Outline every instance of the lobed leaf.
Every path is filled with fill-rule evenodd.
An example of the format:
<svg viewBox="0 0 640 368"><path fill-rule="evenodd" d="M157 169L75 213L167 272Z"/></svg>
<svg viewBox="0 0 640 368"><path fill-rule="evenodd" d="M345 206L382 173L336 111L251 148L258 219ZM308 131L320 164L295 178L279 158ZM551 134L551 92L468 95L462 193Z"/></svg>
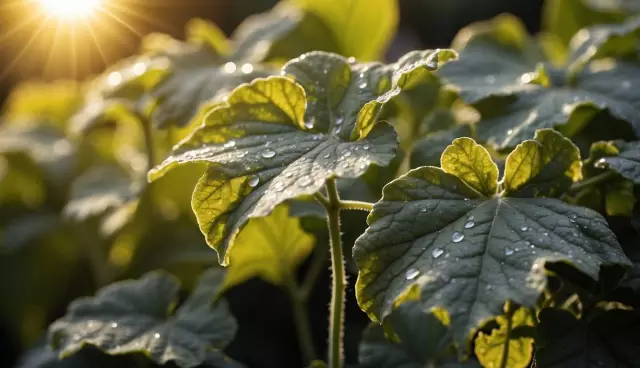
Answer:
<svg viewBox="0 0 640 368"><path fill-rule="evenodd" d="M610 155L600 158L595 165L600 168L607 168L615 171L635 184L640 184L640 142L636 141L632 142L617 141L615 145L617 155Z"/></svg>
<svg viewBox="0 0 640 368"><path fill-rule="evenodd" d="M634 93L634 82L640 74L640 66L635 62L610 59L628 53L629 47L617 47L621 44L635 45L639 37L640 21L631 20L623 25L600 26L585 30L575 36L570 52L572 56L570 62L565 68L557 69L544 59L540 51L524 33L523 27L512 18L499 17L487 23L482 23L462 30L459 37L465 40L458 60L444 65L438 73L459 91L462 99L478 108L483 118L477 126L478 138L500 149L510 148L533 135L537 129L571 125L571 130L578 130L592 116L584 111L606 110L613 116L630 124L636 133L640 135L640 105ZM486 102L491 98L501 100L504 107L496 111L495 104Z"/></svg>
<svg viewBox="0 0 640 368"><path fill-rule="evenodd" d="M49 331L50 343L59 351L62 358L75 354L86 345L91 345L111 355L116 355L142 352L157 364L172 362L181 367L194 367L204 362L208 351L224 349L234 336L237 326L224 301L215 301L223 282L224 272L217 268L206 271L200 279L196 288L190 297L174 312L179 286L178 279L168 274L157 272L147 274L139 280L124 281L102 288L94 298L82 298L75 301L70 305L65 316L52 324Z"/></svg>
<svg viewBox="0 0 640 368"><path fill-rule="evenodd" d="M497 366L502 363L503 356L507 359L505 367L516 368L527 368L532 358L533 352L533 345L534 339L529 336L520 336L514 332L520 328L525 328L534 326L534 321L530 311L524 308L519 308L510 316L498 316L496 320L499 327L488 334L480 332L475 340L475 353L483 367ZM505 347L509 348L505 357Z"/></svg>
<svg viewBox="0 0 640 368"><path fill-rule="evenodd" d="M507 158L504 181L506 188L497 195L488 195L480 192L460 177L467 172L466 167L455 167L448 172L436 167L420 167L389 183L384 189L382 199L374 207L367 220L370 228L354 243L353 256L360 271L356 287L356 295L360 306L374 320L384 320L391 312L393 305L413 286L420 290L420 303L423 309L443 308L449 312L454 336L462 354L466 353L471 336L486 321L501 314L504 303L509 300L526 307L534 306L546 284L544 265L548 262L562 262L570 265L594 279L598 279L600 267L606 265L631 266L602 215L591 210L566 204L555 198L539 198L534 194L559 196L574 176L579 165L576 146L570 148L559 133L549 130L538 131L536 141L526 141ZM519 170L520 162L533 153L557 151L575 159L556 161L536 160L538 175ZM485 162L489 154L479 148L473 161ZM442 162L448 162L451 149L443 153Z"/></svg>
<svg viewBox="0 0 640 368"><path fill-rule="evenodd" d="M204 123L174 149L174 153L156 168L149 172L149 180L155 180L173 167L187 162L208 162L209 169L196 186L192 202L200 227L208 242L218 252L220 263L227 264L229 260L229 250L237 235L249 218L266 216L280 203L288 199L316 193L328 178L355 178L361 176L371 164L385 166L392 160L397 144L393 128L386 124L376 124L376 119L382 105L413 77L416 69L434 65L439 56L449 57L450 51L413 52L395 64L359 64L334 54L315 52L303 55L284 65L282 72L291 77L271 77L240 86L229 95L225 104L211 110Z"/></svg>

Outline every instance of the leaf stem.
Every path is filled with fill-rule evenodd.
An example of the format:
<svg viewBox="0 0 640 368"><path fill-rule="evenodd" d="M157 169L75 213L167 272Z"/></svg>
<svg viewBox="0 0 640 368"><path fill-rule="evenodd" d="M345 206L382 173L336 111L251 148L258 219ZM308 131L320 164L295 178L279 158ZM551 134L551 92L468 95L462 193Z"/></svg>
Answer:
<svg viewBox="0 0 640 368"><path fill-rule="evenodd" d="M328 202L325 206L328 221L328 225L330 236L330 246L332 265L332 291L330 309L329 344L328 361L329 368L342 368L343 364L343 325L346 283L341 237L340 224L340 212L341 206L339 196L334 178L326 181L326 188L328 196Z"/></svg>
<svg viewBox="0 0 640 368"><path fill-rule="evenodd" d="M355 201L343 200L344 201L340 201L340 205L341 209L354 210L358 210L371 211L373 208L374 203L363 202L359 201Z"/></svg>
<svg viewBox="0 0 640 368"><path fill-rule="evenodd" d="M306 365L316 359L316 355L307 310L307 304L306 299L302 294L301 290L296 281L294 275L291 275L285 279L285 287L289 295L291 301L292 307L299 345L305 364Z"/></svg>
<svg viewBox="0 0 640 368"><path fill-rule="evenodd" d="M511 335L512 329L512 325L513 307L511 302L508 299L506 303L506 307L507 327L506 336L505 340L500 364L500 368L507 368L508 357L509 351L509 346Z"/></svg>
<svg viewBox="0 0 640 368"><path fill-rule="evenodd" d="M588 179L577 182L572 185L569 191L572 192L576 192L588 187L596 185L608 180L613 177L617 175L617 173L613 171L607 171L595 176Z"/></svg>
<svg viewBox="0 0 640 368"><path fill-rule="evenodd" d="M155 155L155 150L153 138L153 134L150 121L138 113L137 116L143 130L144 139L147 158L147 171L151 170L155 165L156 160Z"/></svg>

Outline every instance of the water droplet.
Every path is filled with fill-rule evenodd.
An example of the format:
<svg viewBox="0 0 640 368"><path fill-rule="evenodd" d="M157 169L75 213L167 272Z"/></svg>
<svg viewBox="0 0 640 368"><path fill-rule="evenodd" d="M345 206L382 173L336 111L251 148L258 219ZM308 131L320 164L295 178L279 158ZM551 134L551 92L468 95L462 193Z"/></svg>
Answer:
<svg viewBox="0 0 640 368"><path fill-rule="evenodd" d="M301 186L307 186L311 184L312 183L312 179L306 175L298 180L298 184Z"/></svg>
<svg viewBox="0 0 640 368"><path fill-rule="evenodd" d="M528 227L526 226L522 226L520 229L523 231L527 231L528 229Z"/></svg>
<svg viewBox="0 0 640 368"><path fill-rule="evenodd" d="M462 233L458 232L454 232L452 235L452 241L455 243L457 243L463 240L464 239L464 235Z"/></svg>
<svg viewBox="0 0 640 368"><path fill-rule="evenodd" d="M330 157L330 153L327 153L322 157L326 159Z"/></svg>
<svg viewBox="0 0 640 368"><path fill-rule="evenodd" d="M535 74L531 72L523 74L520 78L520 81L525 84L529 83L534 79L535 75Z"/></svg>
<svg viewBox="0 0 640 368"><path fill-rule="evenodd" d="M251 73L254 69L254 68L251 64L247 63L246 63L242 65L241 70L243 73L247 74Z"/></svg>
<svg viewBox="0 0 640 368"><path fill-rule="evenodd" d="M484 79L486 83L490 84L494 84L496 81L496 79L494 75L487 75Z"/></svg>
<svg viewBox="0 0 640 368"><path fill-rule="evenodd" d="M286 172L284 176L287 178L289 178L293 176L293 172L289 171L290 172Z"/></svg>
<svg viewBox="0 0 640 368"><path fill-rule="evenodd" d="M534 250L530 252L535 255L536 253L536 251Z"/></svg>
<svg viewBox="0 0 640 368"><path fill-rule="evenodd" d="M337 125L341 125L344 121L344 117L340 116L335 119L335 123L333 124Z"/></svg>
<svg viewBox="0 0 640 368"><path fill-rule="evenodd" d="M464 227L467 229L473 228L475 225L476 224L472 221L470 221L466 223Z"/></svg>
<svg viewBox="0 0 640 368"><path fill-rule="evenodd" d="M492 289L494 287L490 284L487 284L485 287L486 290L488 291Z"/></svg>
<svg viewBox="0 0 640 368"><path fill-rule="evenodd" d="M121 73L117 72L111 72L107 77L107 83L111 86L116 86L122 83L123 78L122 77Z"/></svg>
<svg viewBox="0 0 640 368"><path fill-rule="evenodd" d="M284 183L280 181L278 181L274 183L274 186L275 190L279 192L283 190L284 188Z"/></svg>
<svg viewBox="0 0 640 368"><path fill-rule="evenodd" d="M508 256L513 254L514 252L514 250L509 247L505 247L504 252L505 255Z"/></svg>
<svg viewBox="0 0 640 368"><path fill-rule="evenodd" d="M441 256L444 252L445 251L441 248L435 248L432 253L433 258L437 258Z"/></svg>
<svg viewBox="0 0 640 368"><path fill-rule="evenodd" d="M507 135L512 135L513 134L513 130L511 129L510 128L507 132Z"/></svg>
<svg viewBox="0 0 640 368"><path fill-rule="evenodd" d="M571 222L575 222L576 218L577 220L577 215L575 214L571 214L570 217Z"/></svg>
<svg viewBox="0 0 640 368"><path fill-rule="evenodd" d="M366 144L363 146L364 151L365 150L369 150L370 149L370 145Z"/></svg>
<svg viewBox="0 0 640 368"><path fill-rule="evenodd" d="M304 123L304 127L308 129L313 129L315 124L315 118L311 118L309 121L305 121Z"/></svg>
<svg viewBox="0 0 640 368"><path fill-rule="evenodd" d="M530 248L533 248L531 249L535 248L535 244L531 243L528 243Z"/></svg>
<svg viewBox="0 0 640 368"><path fill-rule="evenodd" d="M260 180L258 176L254 175L253 175L249 178L248 183L248 185L251 187L256 187L259 183Z"/></svg>
<svg viewBox="0 0 640 368"><path fill-rule="evenodd" d="M235 147L236 143L234 140L229 140L231 141L227 141L224 145L225 148L228 148Z"/></svg>
<svg viewBox="0 0 640 368"><path fill-rule="evenodd" d="M270 149L266 149L260 153L263 158L273 158L276 154L276 152L274 150Z"/></svg>
<svg viewBox="0 0 640 368"><path fill-rule="evenodd" d="M352 154L351 153L350 151L346 151L343 153L343 157L348 157Z"/></svg>
<svg viewBox="0 0 640 368"><path fill-rule="evenodd" d="M359 88L363 89L367 87L368 85L367 81L361 81L358 85Z"/></svg>
<svg viewBox="0 0 640 368"><path fill-rule="evenodd" d="M475 217L472 215L468 217L467 220L470 221L474 221Z"/></svg>
<svg viewBox="0 0 640 368"><path fill-rule="evenodd" d="M231 62L226 62L228 63L224 64L224 71L227 73L233 73L235 72L237 68L235 63Z"/></svg>
<svg viewBox="0 0 640 368"><path fill-rule="evenodd" d="M410 268L410 269L406 271L405 275L407 280L411 280L417 277L420 273L420 271L414 268Z"/></svg>
<svg viewBox="0 0 640 368"><path fill-rule="evenodd" d="M544 232L543 234L544 236L548 236L550 234L548 232Z"/></svg>
<svg viewBox="0 0 640 368"><path fill-rule="evenodd" d="M145 63L141 62L136 62L132 68L133 73L137 76L141 76L146 71L147 67Z"/></svg>
<svg viewBox="0 0 640 368"><path fill-rule="evenodd" d="M422 207L420 210L420 212L424 212L423 213L427 211L427 208L426 207Z"/></svg>
<svg viewBox="0 0 640 368"><path fill-rule="evenodd" d="M111 324L112 329L113 328L117 328L118 327L118 323L114 322Z"/></svg>
<svg viewBox="0 0 640 368"><path fill-rule="evenodd" d="M629 81L624 81L621 83L621 87L624 89L630 89L631 85L631 82Z"/></svg>
<svg viewBox="0 0 640 368"><path fill-rule="evenodd" d="M154 336L155 339L159 339L160 338L160 334L159 333L155 333Z"/></svg>

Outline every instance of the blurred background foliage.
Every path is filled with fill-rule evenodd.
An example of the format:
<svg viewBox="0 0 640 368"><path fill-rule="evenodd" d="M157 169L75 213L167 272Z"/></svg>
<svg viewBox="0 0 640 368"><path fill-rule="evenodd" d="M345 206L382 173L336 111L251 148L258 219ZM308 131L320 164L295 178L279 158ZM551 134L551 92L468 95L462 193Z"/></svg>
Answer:
<svg viewBox="0 0 640 368"><path fill-rule="evenodd" d="M138 150L144 137L135 124L105 124L89 131L82 131L83 140L75 140L60 133L60 129L82 103L85 86L72 81L83 81L123 58L137 53L142 36L157 31L183 40L185 24L194 17L212 20L229 36L247 16L268 10L276 4L274 0L112 0L119 10L111 20L94 25L93 32L79 32L66 28L50 31L30 15L37 10L25 1L6 0L0 8L0 97L8 114L3 119L25 123L0 126L0 174L4 182L0 190L0 304L0 367L12 366L23 351L41 338L43 330L52 320L63 314L70 300L93 293L95 287L109 280L138 276L149 269L164 268L178 275L189 289L202 269L217 262L215 255L206 245L194 221L190 206L191 189L202 171L199 167L183 168L172 172L146 192L144 180L137 180L147 169L147 157ZM448 47L458 31L467 24L506 12L519 16L532 34L543 28L555 30L561 39L556 45L564 45L585 18L591 22L619 20L625 16L617 10L606 9L579 16L571 17L572 12L563 12L564 18L553 12L565 6L574 6L584 0L550 0L554 5L543 8L543 0L400 0L400 26L385 55L388 60L395 60L409 50ZM227 352L252 367L301 367L295 332L286 291L263 281L255 279L227 291L226 295L240 324L240 331ZM356 303L353 290L356 274L354 264L348 262L350 284L347 291L345 352L347 362L355 363L360 335L369 320ZM329 286L329 272L324 272L309 300L311 327L319 351L326 350ZM365 213L344 213L344 243L350 246L365 229ZM158 133L157 155L162 158L184 133L178 128ZM86 183L108 182L110 188L93 207L84 205ZM312 217L302 219L303 228L316 235L319 251L326 240L324 222ZM8 98L10 90L21 82L33 79L48 81L65 79L70 81L47 85L46 104L34 104L42 87L37 84L23 84ZM351 183L344 183L346 193L380 193L375 183L365 191ZM28 127L41 115L49 116L50 120L34 129ZM97 271L91 264L107 258L109 267ZM85 221L87 228L60 219L59 212L66 218ZM2 141L9 129L13 137L24 134L24 140ZM302 206L291 211L317 211L313 206ZM379 179L385 175L383 170L366 174ZM100 249L104 254L95 254L85 249ZM376 52L362 49L362 57ZM119 143L117 149L113 146L114 136ZM304 272L309 266L305 263L299 272ZM94 233L102 234L99 239L90 236ZM61 107L51 112L52 104ZM105 243L97 247L92 242Z"/></svg>

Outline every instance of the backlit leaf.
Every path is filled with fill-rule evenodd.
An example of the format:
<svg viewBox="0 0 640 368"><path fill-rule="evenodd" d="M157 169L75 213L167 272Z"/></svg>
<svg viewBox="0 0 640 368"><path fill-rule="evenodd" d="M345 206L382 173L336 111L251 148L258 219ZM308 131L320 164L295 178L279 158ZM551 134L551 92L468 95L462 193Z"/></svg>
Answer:
<svg viewBox="0 0 640 368"><path fill-rule="evenodd" d="M454 338L463 355L467 352L470 339L477 328L495 316L501 315L504 303L509 300L526 307L533 307L546 285L545 262L565 262L596 280L602 265L631 266L603 217L591 210L566 204L558 199L534 197L532 192L519 189L515 191L499 190L500 195L484 196L459 177L436 167L420 167L391 182L384 188L382 200L375 205L367 220L369 227L355 243L353 255L360 271L356 287L356 295L360 306L373 320L383 320L390 314L393 306L411 287L419 288L422 309L443 308L449 312ZM567 178L567 167L575 167L573 162L558 168L554 159L539 168L539 173L550 173L544 182L539 182L540 176L525 175L518 188L544 188L547 182L564 182ZM523 142L522 146L541 145L552 152L562 139L545 139ZM512 156L522 155L521 149L510 153L506 166L507 177L519 171L511 166L518 162ZM557 133L549 131L538 132L538 138ZM564 193L556 190L546 194L558 196ZM446 149L441 162L448 161Z"/></svg>
<svg viewBox="0 0 640 368"><path fill-rule="evenodd" d="M60 351L60 357L73 355L86 345L94 346L110 355L116 355L142 352L157 364L172 362L181 367L194 367L204 362L208 351L215 349L223 349L234 337L236 330L236 323L224 300L215 301L222 284L225 272L216 268L205 272L191 296L174 312L179 286L178 280L169 274L157 272L147 274L139 280L122 281L99 290L95 297L78 299L71 304L65 316L52 324L49 331L51 345Z"/></svg>
<svg viewBox="0 0 640 368"><path fill-rule="evenodd" d="M503 357L506 343L508 347L506 367L515 368L528 368L531 360L533 351L533 338L529 336L519 336L513 331L521 327L529 327L535 325L530 311L524 308L519 308L510 316L500 316L496 319L499 327L488 334L481 331L475 341L475 352L477 357L484 367L495 366L500 366Z"/></svg>
<svg viewBox="0 0 640 368"><path fill-rule="evenodd" d="M625 56L628 47L616 47L622 44L635 44L638 40L640 21L630 21L623 25L600 26L585 30L575 36L570 52L573 56L565 68L557 69L544 59L538 47L529 39L521 25L515 27L513 18L498 17L492 21L478 24L462 30L455 45L462 48L459 59L445 65L439 70L439 74L457 89L465 102L473 104L480 111L482 118L477 127L478 138L500 149L513 147L523 140L531 138L537 129L566 126L567 131L576 131L590 119L595 111L606 110L614 117L630 124L636 133L640 133L640 105L635 94L634 84L640 74L640 65L631 61L614 60L609 57ZM485 103L489 98L498 99L503 106L496 111L496 103Z"/></svg>
<svg viewBox="0 0 640 368"><path fill-rule="evenodd" d="M209 162L209 169L196 186L192 202L201 229L210 245L218 251L220 263L227 264L229 255L228 250L238 233L249 218L265 216L280 203L288 199L317 192L329 177L355 178L365 173L370 164L387 166L393 158L397 143L393 129L387 124L376 124L380 108L399 88L410 80L416 69L435 65L440 53L449 58L450 51L427 51L411 53L396 64L389 65L352 63L338 55L319 52L308 53L284 65L283 73L295 79L295 83L288 77L273 77L255 80L236 89L228 96L226 104L213 109L200 127L184 140L164 162L149 173L150 180L155 180L177 164L192 162Z"/></svg>
<svg viewBox="0 0 640 368"><path fill-rule="evenodd" d="M250 220L245 228L236 239L225 281L225 287L231 287L242 283L253 277L258 276L275 285L282 285L288 278L295 277L295 272L297 268L308 256L312 250L315 240L313 236L304 232L301 227L299 218L289 217L287 206L283 205L277 207L269 216Z"/></svg>

